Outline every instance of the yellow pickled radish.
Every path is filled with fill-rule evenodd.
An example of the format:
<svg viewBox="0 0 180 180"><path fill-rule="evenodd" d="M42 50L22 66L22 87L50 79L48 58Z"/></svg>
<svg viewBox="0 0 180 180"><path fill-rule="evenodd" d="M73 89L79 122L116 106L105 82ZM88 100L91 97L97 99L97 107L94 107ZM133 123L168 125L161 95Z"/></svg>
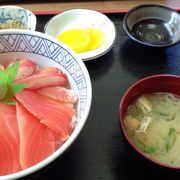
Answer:
<svg viewBox="0 0 180 180"><path fill-rule="evenodd" d="M62 41L63 42L76 52L83 52L85 50L89 43L90 39L90 38L89 34L87 30L83 28L78 28L80 29L71 29L63 32L57 36L57 39Z"/></svg>
<svg viewBox="0 0 180 180"><path fill-rule="evenodd" d="M95 28L87 28L87 30L89 33L90 37L90 41L87 47L86 46L86 50L91 50L96 49L100 47L101 47L104 42L105 37L103 33L97 29Z"/></svg>
<svg viewBox="0 0 180 180"><path fill-rule="evenodd" d="M76 52L78 52L77 53L91 50L96 49L100 47L101 47L104 42L105 37L103 33L99 30L95 28L79 28L77 29L71 29L63 32L57 36L57 39L61 40L63 42Z"/></svg>

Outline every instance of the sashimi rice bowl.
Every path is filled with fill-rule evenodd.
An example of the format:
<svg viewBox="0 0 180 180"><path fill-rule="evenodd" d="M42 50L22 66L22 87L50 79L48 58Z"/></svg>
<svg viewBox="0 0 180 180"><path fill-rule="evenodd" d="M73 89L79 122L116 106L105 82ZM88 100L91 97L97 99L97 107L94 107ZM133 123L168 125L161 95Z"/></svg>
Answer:
<svg viewBox="0 0 180 180"><path fill-rule="evenodd" d="M81 131L87 119L90 110L92 93L91 83L87 69L81 59L70 49L65 45L51 36L38 32L26 30L1 30L0 33L0 147L0 180L11 179L17 179L31 174L39 170L49 164L63 154L74 141Z"/></svg>

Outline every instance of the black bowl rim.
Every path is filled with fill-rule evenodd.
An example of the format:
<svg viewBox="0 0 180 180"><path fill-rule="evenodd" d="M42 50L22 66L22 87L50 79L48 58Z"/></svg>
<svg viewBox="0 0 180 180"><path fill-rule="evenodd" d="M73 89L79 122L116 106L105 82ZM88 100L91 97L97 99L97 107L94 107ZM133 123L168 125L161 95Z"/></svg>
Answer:
<svg viewBox="0 0 180 180"><path fill-rule="evenodd" d="M179 40L176 42L175 42L167 44L160 44L162 45L154 44L150 44L139 40L132 35L129 31L127 24L127 19L130 14L138 9L146 7L159 7L175 13L180 17L180 14L175 10L167 6L159 4L153 3L149 3L147 4L142 4L134 7L129 10L125 15L123 19L123 27L125 31L130 38L131 39L136 42L142 45L144 45L150 47L160 48L165 47L169 47L173 45L178 44L180 41L180 37Z"/></svg>

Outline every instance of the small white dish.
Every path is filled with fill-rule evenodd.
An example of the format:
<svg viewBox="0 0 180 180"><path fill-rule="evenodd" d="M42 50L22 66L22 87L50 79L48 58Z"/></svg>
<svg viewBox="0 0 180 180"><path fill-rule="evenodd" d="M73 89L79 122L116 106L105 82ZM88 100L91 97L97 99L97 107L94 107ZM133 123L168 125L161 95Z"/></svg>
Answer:
<svg viewBox="0 0 180 180"><path fill-rule="evenodd" d="M34 30L36 29L36 25L37 19L35 15L35 14L28 10L18 6L1 6L0 9L0 29L19 29Z"/></svg>
<svg viewBox="0 0 180 180"><path fill-rule="evenodd" d="M105 36L104 44L100 47L96 49L84 52L78 54L81 58L84 61L91 60L101 56L108 52L113 46L115 41L116 35L116 30L114 25L112 21L105 15L99 12L93 10L83 9L71 9L73 10L68 10L56 15L51 19L48 22L45 27L45 33L54 37L56 37L62 32L70 29L91 27L96 28L103 32Z"/></svg>

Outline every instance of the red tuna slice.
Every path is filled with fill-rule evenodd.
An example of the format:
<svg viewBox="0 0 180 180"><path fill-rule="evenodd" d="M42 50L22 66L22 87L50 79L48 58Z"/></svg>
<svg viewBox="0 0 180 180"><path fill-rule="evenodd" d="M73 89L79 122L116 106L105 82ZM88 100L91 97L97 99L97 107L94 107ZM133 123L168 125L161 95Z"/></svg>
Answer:
<svg viewBox="0 0 180 180"><path fill-rule="evenodd" d="M31 89L37 89L50 86L65 86L67 83L67 77L64 73L60 73L58 74L34 74L25 78L18 79L13 82L15 83L19 83L28 85L24 88Z"/></svg>
<svg viewBox="0 0 180 180"><path fill-rule="evenodd" d="M0 104L0 176L5 175L17 172L21 170L22 169L20 165L19 158L19 133L16 116L16 107L13 105L9 105L1 103Z"/></svg>
<svg viewBox="0 0 180 180"><path fill-rule="evenodd" d="M76 91L62 87L58 86L54 86L52 87L47 87L39 89L38 92L51 98L58 101L66 103L72 103L72 104L76 103L78 99L78 95Z"/></svg>
<svg viewBox="0 0 180 180"><path fill-rule="evenodd" d="M29 76L36 70L36 64L32 61L28 59L22 59L24 60L20 60L19 63L19 67L16 77L16 79L18 79Z"/></svg>
<svg viewBox="0 0 180 180"><path fill-rule="evenodd" d="M37 74L51 74L62 73L62 72L59 68L55 67L44 67L46 68L41 68L35 71L34 73Z"/></svg>
<svg viewBox="0 0 180 180"><path fill-rule="evenodd" d="M39 120L25 109L22 105L18 104L17 105L17 119L19 128L20 138L20 162L23 169L25 169L34 165L38 163L50 155L55 151L55 137L53 133L45 125L41 124Z"/></svg>
<svg viewBox="0 0 180 180"><path fill-rule="evenodd" d="M25 89L19 93L15 95L16 99L30 112L39 119L40 119L40 122L44 124L48 127L55 133L59 136L62 141L66 140L68 138L72 131L72 129L70 125L73 115L75 115L75 111L73 108L66 105L53 100L36 92L32 90Z"/></svg>

